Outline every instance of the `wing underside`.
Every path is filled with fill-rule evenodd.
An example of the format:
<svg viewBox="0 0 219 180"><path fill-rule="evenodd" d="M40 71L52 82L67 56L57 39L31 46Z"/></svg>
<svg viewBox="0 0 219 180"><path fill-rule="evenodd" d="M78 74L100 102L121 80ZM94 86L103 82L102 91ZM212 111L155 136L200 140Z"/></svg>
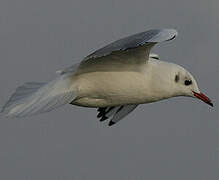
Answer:
<svg viewBox="0 0 219 180"><path fill-rule="evenodd" d="M124 105L120 106L112 107L98 108L98 113L97 118L100 118L100 122L107 120L109 117L110 119L110 120L108 124L110 126L114 125L116 123L122 119L134 110L138 105Z"/></svg>

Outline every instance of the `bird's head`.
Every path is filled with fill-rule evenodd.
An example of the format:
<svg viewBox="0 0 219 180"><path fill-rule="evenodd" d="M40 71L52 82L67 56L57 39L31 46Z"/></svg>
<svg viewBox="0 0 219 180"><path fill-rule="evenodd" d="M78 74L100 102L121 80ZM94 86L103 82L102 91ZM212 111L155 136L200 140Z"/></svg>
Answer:
<svg viewBox="0 0 219 180"><path fill-rule="evenodd" d="M199 90L197 83L195 79L187 70L180 66L176 65L174 69L171 74L173 83L173 86L178 94L178 95L187 96L200 99L201 100L209 105L213 107L213 104L211 100Z"/></svg>

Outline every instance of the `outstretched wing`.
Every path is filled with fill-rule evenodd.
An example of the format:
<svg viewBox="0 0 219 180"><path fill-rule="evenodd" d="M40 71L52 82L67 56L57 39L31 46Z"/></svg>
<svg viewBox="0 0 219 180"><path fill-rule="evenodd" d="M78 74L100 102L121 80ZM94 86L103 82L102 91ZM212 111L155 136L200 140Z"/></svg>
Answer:
<svg viewBox="0 0 219 180"><path fill-rule="evenodd" d="M78 73L92 71L92 67L95 66L94 70L97 70L96 64L107 62L107 64L112 63L118 62L122 60L122 63L128 63L126 64L135 63L144 63L150 58L160 59L158 55L150 53L151 48L157 43L174 39L178 34L176 30L172 29L157 29L151 30L139 33L116 41L98 50L84 58L81 63L72 66L56 72L60 74L73 73ZM100 67L103 68L109 68L108 65Z"/></svg>
<svg viewBox="0 0 219 180"><path fill-rule="evenodd" d="M100 108L98 108L98 112L99 112L97 116L99 118L101 118L100 121L104 121L109 118L111 117L111 118L108 124L110 126L114 125L116 123L122 119L134 110L138 105L123 105L125 106L121 105L123 106L112 107Z"/></svg>
<svg viewBox="0 0 219 180"><path fill-rule="evenodd" d="M149 59L149 56L151 48L157 43L163 42L164 41L168 41L174 39L177 35L178 34L176 30L172 29L153 29L155 30L151 30L143 32L133 35L127 37L116 41L102 48L87 56L82 62L85 61L96 58L100 58L105 56L109 56L117 52L118 54L120 53L124 53L124 51L133 53L139 58L143 60L144 62Z"/></svg>

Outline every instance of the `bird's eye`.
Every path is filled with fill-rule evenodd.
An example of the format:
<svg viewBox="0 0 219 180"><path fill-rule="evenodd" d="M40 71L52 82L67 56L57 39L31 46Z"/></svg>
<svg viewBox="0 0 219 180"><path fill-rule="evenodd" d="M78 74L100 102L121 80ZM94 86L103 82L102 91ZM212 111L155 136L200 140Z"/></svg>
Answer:
<svg viewBox="0 0 219 180"><path fill-rule="evenodd" d="M192 81L190 80L185 80L184 84L187 86L192 84Z"/></svg>

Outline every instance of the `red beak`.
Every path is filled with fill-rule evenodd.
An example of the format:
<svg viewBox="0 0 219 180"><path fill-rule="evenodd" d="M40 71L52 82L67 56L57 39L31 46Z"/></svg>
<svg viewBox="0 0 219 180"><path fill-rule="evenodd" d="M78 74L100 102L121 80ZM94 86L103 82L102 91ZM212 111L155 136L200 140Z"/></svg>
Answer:
<svg viewBox="0 0 219 180"><path fill-rule="evenodd" d="M211 101L207 96L202 93L197 93L193 91L195 97L201 100L209 105L213 107L213 103Z"/></svg>

